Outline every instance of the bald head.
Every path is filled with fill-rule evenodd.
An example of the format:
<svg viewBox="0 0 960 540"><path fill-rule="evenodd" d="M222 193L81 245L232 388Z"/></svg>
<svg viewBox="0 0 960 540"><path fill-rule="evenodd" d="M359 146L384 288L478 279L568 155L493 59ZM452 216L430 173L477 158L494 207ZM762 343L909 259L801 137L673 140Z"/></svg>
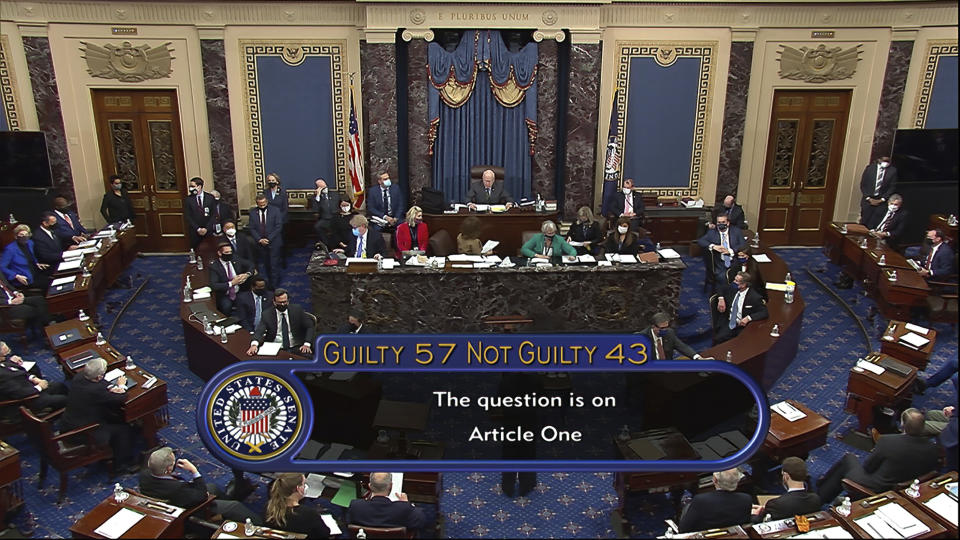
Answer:
<svg viewBox="0 0 960 540"><path fill-rule="evenodd" d="M495 180L495 174L493 170L487 168L482 174L482 179L483 185L487 188L491 188Z"/></svg>
<svg viewBox="0 0 960 540"><path fill-rule="evenodd" d="M323 189L327 188L327 185L324 179L320 178L319 178L315 180L315 185L317 189Z"/></svg>

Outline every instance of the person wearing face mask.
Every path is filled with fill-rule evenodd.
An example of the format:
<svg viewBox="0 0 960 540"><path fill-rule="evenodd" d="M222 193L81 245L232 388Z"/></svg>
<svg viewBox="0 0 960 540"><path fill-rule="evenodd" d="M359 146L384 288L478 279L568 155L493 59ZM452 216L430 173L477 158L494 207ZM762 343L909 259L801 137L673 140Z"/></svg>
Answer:
<svg viewBox="0 0 960 540"><path fill-rule="evenodd" d="M213 233L214 227L213 205L214 201L213 197L203 191L204 180L196 176L188 181L188 194L183 203L186 226L191 249L195 249L206 236Z"/></svg>
<svg viewBox="0 0 960 540"><path fill-rule="evenodd" d="M348 315L347 322L338 329L338 333L345 334L364 334L373 333L372 329L366 322L365 312L361 308L354 307L349 310Z"/></svg>
<svg viewBox="0 0 960 540"><path fill-rule="evenodd" d="M37 234L33 235L34 248L34 252L39 263L48 265L49 267L46 271L52 274L63 259L62 253L65 248L61 242L61 238L56 234L57 224L57 218L55 214L51 212L44 212L41 217L40 227L37 230ZM79 247L72 243L68 248L75 249Z"/></svg>
<svg viewBox="0 0 960 540"><path fill-rule="evenodd" d="M214 233L218 235L222 234L224 225L228 222L236 222L236 214L231 206L222 201L220 192L217 190L211 190L210 194L214 200L211 206L211 211L214 227Z"/></svg>
<svg viewBox="0 0 960 540"><path fill-rule="evenodd" d="M634 191L634 180L628 177L623 183L621 191L615 196L612 208L613 212L618 216L624 216L630 218L631 224L631 228L635 230L639 226L643 225L644 219L644 204L642 195L639 191Z"/></svg>
<svg viewBox="0 0 960 540"><path fill-rule="evenodd" d="M124 188L121 176L114 174L109 177L108 181L109 185L109 189L103 197L100 209L102 215L108 224L113 223L130 221L135 222L136 214L126 189Z"/></svg>
<svg viewBox="0 0 960 540"><path fill-rule="evenodd" d="M817 494L809 491L806 483L808 479L807 466L802 458L791 456L783 460L781 468L781 480L786 493L779 497L768 500L764 506L756 505L752 506L753 522L757 523L762 522L768 514L771 520L779 520L788 518L798 515L804 515L820 511L821 501Z"/></svg>
<svg viewBox="0 0 960 540"><path fill-rule="evenodd" d="M739 272L724 294L718 298L717 309L720 315L716 317L715 335L718 344L737 336L750 322L767 319L769 314L761 295L751 287L751 277L749 273Z"/></svg>
<svg viewBox="0 0 960 540"><path fill-rule="evenodd" d="M588 206L583 206L577 210L577 221L569 227L567 238L568 241L582 243L582 246L575 246L578 255L590 254L595 255L599 253L603 237L603 233L599 224L594 218L593 214Z"/></svg>
<svg viewBox="0 0 960 540"><path fill-rule="evenodd" d="M746 224L745 215L742 206L736 203L734 195L727 195L723 201L722 206L717 208L717 213L722 213L728 216L728 225L742 229L746 229ZM711 221L707 227L711 229L715 228L715 224Z"/></svg>
<svg viewBox="0 0 960 540"><path fill-rule="evenodd" d="M339 248L332 250L341 253L346 253L348 257L377 259L381 259L384 255L386 248L383 238L382 233L368 227L368 221L363 215L356 215L349 221L352 228L352 237L349 242L348 246L344 249Z"/></svg>
<svg viewBox="0 0 960 540"><path fill-rule="evenodd" d="M89 237L88 233L81 223L79 218L76 213L70 210L66 198L60 196L54 197L54 212L57 218L57 228L56 232L64 246L68 246L81 243Z"/></svg>
<svg viewBox="0 0 960 540"><path fill-rule="evenodd" d="M727 271L736 264L737 253L742 251L745 246L745 242L742 231L738 228L729 226L729 217L725 213L721 212L714 215L715 227L707 231L705 235L698 239L698 244L703 251L706 271L713 273L717 293L722 291L729 282L727 278Z"/></svg>
<svg viewBox="0 0 960 540"><path fill-rule="evenodd" d="M861 194L861 210L860 223L869 227L878 214L883 215L885 210L884 205L895 191L898 177L897 169L891 163L890 157L884 156L866 167L862 174L860 186Z"/></svg>
<svg viewBox="0 0 960 540"><path fill-rule="evenodd" d="M315 194L311 201L316 213L316 222L314 226L314 231L318 239L331 249L338 247L333 241L333 221L336 217L342 203L346 202L349 207L349 201L344 201L340 193L335 191L331 192L323 178L316 178L315 183L316 188Z"/></svg>
<svg viewBox="0 0 960 540"><path fill-rule="evenodd" d="M263 195L267 197L268 205L279 212L284 224L288 223L289 202L287 192L282 187L280 183L280 178L278 174L274 172L266 176L267 187L263 190Z"/></svg>
<svg viewBox="0 0 960 540"><path fill-rule="evenodd" d="M50 265L39 262L35 254L30 227L24 224L19 224L14 229L14 235L15 241L6 246L0 259L0 267L9 283L20 290L35 289L41 290L44 295L50 281L49 271Z"/></svg>
<svg viewBox="0 0 960 540"><path fill-rule="evenodd" d="M235 258L242 259L250 262L256 266L257 260L256 248L249 233L245 231L238 231L236 224L232 221L226 221L223 225L223 241L220 243L228 243L231 247Z"/></svg>
<svg viewBox="0 0 960 540"><path fill-rule="evenodd" d="M353 210L352 204L345 200L340 202L338 212L331 221L331 234L329 240L331 244L327 244L329 249L341 249L345 250L348 247L353 236L353 230L350 222L356 214Z"/></svg>
<svg viewBox="0 0 960 540"><path fill-rule="evenodd" d="M638 234L630 231L631 218L622 215L617 221L616 228L609 233L604 244L604 253L614 254L637 255L639 248Z"/></svg>
<svg viewBox="0 0 960 540"><path fill-rule="evenodd" d="M392 232L398 224L398 216L404 216L406 211L405 199L399 186L391 180L389 173L383 171L377 178L378 186L368 189L367 206L369 218L378 218L371 221L373 230ZM377 220L383 220L386 224L378 224Z"/></svg>
<svg viewBox="0 0 960 540"><path fill-rule="evenodd" d="M503 182L496 182L496 176L493 170L488 169L482 172L481 182L474 182L470 187L466 197L469 209L475 209L477 204L494 205L504 204L509 209L513 207L514 203L514 199L506 189Z"/></svg>
<svg viewBox="0 0 960 540"><path fill-rule="evenodd" d="M248 230L256 244L256 260L259 273L266 276L272 288L276 288L280 283L282 276L281 256L283 244L282 232L283 228L282 219L278 210L269 206L265 195L261 194L256 197L256 206L250 209L249 217Z"/></svg>
<svg viewBox="0 0 960 540"><path fill-rule="evenodd" d="M241 326L251 333L255 331L261 320L263 314L273 303L273 295L266 287L267 283L264 277L259 275L253 275L247 282L251 284L249 290L242 290L238 293L234 307L236 315L240 320Z"/></svg>
<svg viewBox="0 0 960 540"><path fill-rule="evenodd" d="M255 355L259 348L259 344L265 341L280 343L283 350L297 350L304 354L311 354L313 345L316 335L316 329L314 319L308 317L302 307L289 302L288 294L285 289L279 288L275 290L272 307L263 312L260 323L256 328L247 354L251 356Z"/></svg>
<svg viewBox="0 0 960 540"><path fill-rule="evenodd" d="M274 480L270 487L269 496L265 512L265 520L268 526L281 530L296 533L305 534L307 538L330 538L330 531L323 521L318 506L301 504L306 492L307 485L305 476L301 473L281 473L276 475Z"/></svg>
<svg viewBox="0 0 960 540"><path fill-rule="evenodd" d="M555 223L549 220L545 220L541 226L541 233L533 235L521 248L521 253L524 257L540 259L549 259L553 257L568 256L574 256L577 254L576 250L565 241L562 237L557 234L558 229Z"/></svg>
<svg viewBox="0 0 960 540"><path fill-rule="evenodd" d="M406 220L398 226L396 235L397 251L401 253L405 251L418 250L426 252L428 248L429 234L427 225L423 221L423 212L419 206L412 206L408 211L406 215Z"/></svg>
<svg viewBox="0 0 960 540"><path fill-rule="evenodd" d="M907 223L908 211L902 208L903 204L903 199L901 195L894 194L889 197L885 212L875 212L873 215L873 221L868 224L872 236L884 240L887 245L892 249L897 250Z"/></svg>
<svg viewBox="0 0 960 540"><path fill-rule="evenodd" d="M230 243L224 242L218 246L218 259L209 265L209 278L210 286L215 296L218 310L223 314L228 316L232 314L237 299L246 282L252 277L255 271L252 263L244 259L236 258Z"/></svg>
<svg viewBox="0 0 960 540"><path fill-rule="evenodd" d="M937 278L942 279L955 273L956 269L954 268L955 258L954 252L950 245L944 242L944 232L939 229L932 229L927 231L921 250L913 257L920 267L919 273L926 278Z"/></svg>
<svg viewBox="0 0 960 540"><path fill-rule="evenodd" d="M651 319L651 325L646 328L641 330L640 334L644 335L650 338L653 345L652 358L663 360L672 360L674 356L674 349L679 350L681 354L696 360L702 359L700 355L680 339L670 325L671 319L666 313L658 312L653 315Z"/></svg>

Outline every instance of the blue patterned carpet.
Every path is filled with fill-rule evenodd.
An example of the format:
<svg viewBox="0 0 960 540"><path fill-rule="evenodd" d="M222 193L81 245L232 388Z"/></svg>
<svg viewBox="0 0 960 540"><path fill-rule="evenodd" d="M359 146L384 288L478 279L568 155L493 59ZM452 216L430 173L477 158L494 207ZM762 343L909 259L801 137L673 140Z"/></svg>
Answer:
<svg viewBox="0 0 960 540"><path fill-rule="evenodd" d="M427 510L442 513L447 537L613 537L609 513L617 505L611 473L539 473L536 490L526 497L510 499L501 494L498 473L465 473L445 474L440 507ZM111 342L139 364L167 379L172 425L161 431L161 437L195 463L207 480L224 486L231 477L229 470L211 457L199 440L195 428L195 406L202 382L187 369L179 318L179 279L185 256L138 258L128 272L135 286L149 279L144 291L118 323ZM855 426L855 419L843 412L847 374L851 362L869 350L850 315L806 274L808 269L829 286L839 273L817 249L786 249L778 251L787 261L807 303L799 355L769 393L770 402L795 398L832 420L832 432L843 433ZM57 505L56 474L51 470L44 488L37 490L39 459L36 451L22 434L6 440L21 451L26 509L13 522L22 526L31 514L35 523L35 536L68 537L70 525L107 495L111 485L103 466L93 466L73 472L63 505ZM696 349L709 345L709 313L702 289L703 269L699 260L687 260L680 313L683 324L679 334ZM631 495L627 502L627 515L640 537L661 534L672 506L666 495ZM50 352L33 343L24 351L13 336L1 336L21 357L39 362L47 379L62 380L62 375ZM809 461L811 475L817 477L845 452L856 451L830 436L827 445L813 452ZM939 336L928 374L957 354L957 333L947 324L934 324ZM291 255L287 286L301 303L309 303L307 278L294 269L305 268L309 253L300 249ZM853 289L836 291L864 321L874 304L856 284ZM116 316L106 308L127 300L134 289L111 289L99 310L105 329ZM916 399L914 405L925 408L944 407L951 394L947 384ZM887 322L879 314L869 327L872 349ZM265 481L260 480L260 487L247 501L253 508L262 509L266 494ZM117 478L124 486L136 487L136 480L132 475Z"/></svg>

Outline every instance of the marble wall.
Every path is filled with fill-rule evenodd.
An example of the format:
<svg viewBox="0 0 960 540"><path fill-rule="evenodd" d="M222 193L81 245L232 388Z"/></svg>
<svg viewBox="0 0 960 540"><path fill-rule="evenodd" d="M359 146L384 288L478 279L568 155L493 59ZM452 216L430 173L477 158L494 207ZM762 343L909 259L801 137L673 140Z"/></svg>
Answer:
<svg viewBox="0 0 960 540"><path fill-rule="evenodd" d="M895 41L891 42L884 79L871 154L871 160L890 155L901 109L908 72L914 44L914 41Z"/></svg>
<svg viewBox="0 0 960 540"><path fill-rule="evenodd" d="M534 154L531 158L531 167L533 183L533 193L540 193L547 199L553 199L556 191L555 181L557 163L556 156L557 103L558 51L558 43L550 38L538 43L537 100L537 122L538 134L534 149Z"/></svg>
<svg viewBox="0 0 960 540"><path fill-rule="evenodd" d="M222 200L234 208L237 208L237 187L228 92L224 46L223 40L201 40L201 49L206 105L210 139L213 176L213 184L221 194Z"/></svg>
<svg viewBox="0 0 960 540"><path fill-rule="evenodd" d="M596 157L598 113L599 103L599 84L601 69L601 44L573 44L571 48L569 90L569 100L566 118L566 133L567 141L565 153L565 198L563 202L563 212L568 219L575 214L578 207L584 205L593 206Z"/></svg>
<svg viewBox="0 0 960 540"><path fill-rule="evenodd" d="M428 154L428 138L429 128L427 83L428 43L421 39L414 39L409 43L408 54L408 126L409 148L409 187L411 203L419 203L420 190L424 187L430 187L432 183L431 172L431 158Z"/></svg>
<svg viewBox="0 0 960 540"><path fill-rule="evenodd" d="M33 91L33 96L37 112L40 131L45 133L53 183L55 191L72 201L76 200L74 185L69 159L67 143L55 73L48 37L22 37ZM81 216L81 219L89 220L90 216Z"/></svg>
<svg viewBox="0 0 960 540"><path fill-rule="evenodd" d="M370 179L386 166L396 177L398 160L396 77L396 45L392 43L369 43L362 41L360 45L362 66L362 78L360 82L363 92L363 119L366 131L364 140ZM415 191L411 188L411 194L419 193L419 187Z"/></svg>
<svg viewBox="0 0 960 540"><path fill-rule="evenodd" d="M748 93L754 44L753 42L732 42L731 53L725 103L717 184L715 201L720 203L727 194L737 194L741 162ZM709 194L702 194L706 203L710 205Z"/></svg>

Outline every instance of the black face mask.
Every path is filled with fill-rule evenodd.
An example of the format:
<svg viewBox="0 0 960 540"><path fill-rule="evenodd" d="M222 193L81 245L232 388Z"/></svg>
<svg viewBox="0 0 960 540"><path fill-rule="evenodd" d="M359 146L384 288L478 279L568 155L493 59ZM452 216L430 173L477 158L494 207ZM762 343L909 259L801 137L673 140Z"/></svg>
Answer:
<svg viewBox="0 0 960 540"><path fill-rule="evenodd" d="M257 295L262 297L265 296L265 289L253 289L253 293Z"/></svg>
<svg viewBox="0 0 960 540"><path fill-rule="evenodd" d="M719 231L725 231L728 229L728 225L726 224L717 224L717 226L716 226Z"/></svg>
<svg viewBox="0 0 960 540"><path fill-rule="evenodd" d="M226 262L229 262L233 260L233 254L231 253L221 254L221 259Z"/></svg>
<svg viewBox="0 0 960 540"><path fill-rule="evenodd" d="M358 330L360 326L359 324L349 323L348 322L349 328L353 331Z"/></svg>
<svg viewBox="0 0 960 540"><path fill-rule="evenodd" d="M275 304L275 308L281 313L286 311L288 307L288 304Z"/></svg>
<svg viewBox="0 0 960 540"><path fill-rule="evenodd" d="M925 238L923 242L925 246L929 246L928 247L933 245L933 240L929 238Z"/></svg>
<svg viewBox="0 0 960 540"><path fill-rule="evenodd" d="M21 245L26 245L29 241L29 237L18 237L17 239L17 243Z"/></svg>
<svg viewBox="0 0 960 540"><path fill-rule="evenodd" d="M278 184L275 182L269 182L268 184L271 188L275 188Z"/></svg>

